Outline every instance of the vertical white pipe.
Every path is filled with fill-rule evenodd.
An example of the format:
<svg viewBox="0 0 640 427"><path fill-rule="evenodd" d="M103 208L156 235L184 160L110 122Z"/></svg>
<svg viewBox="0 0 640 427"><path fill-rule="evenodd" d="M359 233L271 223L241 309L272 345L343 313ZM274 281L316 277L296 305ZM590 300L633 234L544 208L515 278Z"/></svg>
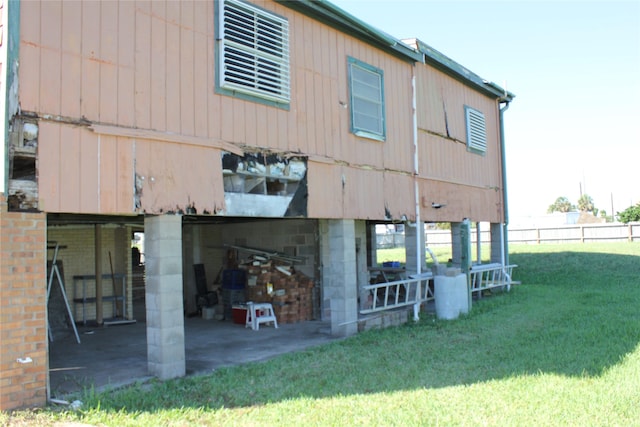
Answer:
<svg viewBox="0 0 640 427"><path fill-rule="evenodd" d="M481 264L481 224L478 220L478 222L476 222L476 232L477 236L476 239L476 260L477 264Z"/></svg>
<svg viewBox="0 0 640 427"><path fill-rule="evenodd" d="M423 229L421 225L420 204L420 198L418 181L419 171L418 144L417 106L416 89L415 64L412 69L412 108L413 130L414 164L414 184L415 206L416 241L416 267L418 277L421 273L421 268L424 257L422 246L424 235ZM419 316L421 293L421 287L418 281L417 292L417 297L418 301L414 306L414 321L419 321Z"/></svg>

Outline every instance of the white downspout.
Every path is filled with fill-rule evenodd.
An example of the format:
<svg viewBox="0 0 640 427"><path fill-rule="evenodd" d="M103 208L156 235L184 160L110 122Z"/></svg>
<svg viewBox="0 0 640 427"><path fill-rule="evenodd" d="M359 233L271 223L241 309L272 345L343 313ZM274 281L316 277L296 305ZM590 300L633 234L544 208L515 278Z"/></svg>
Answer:
<svg viewBox="0 0 640 427"><path fill-rule="evenodd" d="M419 187L418 183L419 169L418 146L417 104L415 66L412 67L412 108L413 130L414 162L414 183L415 205L416 240L416 262L417 276L421 276L421 267L424 259L423 246L424 233L421 224ZM414 305L414 321L418 321L419 317L421 294L421 286L417 286L417 301Z"/></svg>

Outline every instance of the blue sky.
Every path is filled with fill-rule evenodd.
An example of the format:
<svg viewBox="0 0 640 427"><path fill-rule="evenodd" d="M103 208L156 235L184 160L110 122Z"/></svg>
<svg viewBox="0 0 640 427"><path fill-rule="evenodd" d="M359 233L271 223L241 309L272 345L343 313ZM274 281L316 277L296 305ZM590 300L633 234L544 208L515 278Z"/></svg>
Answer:
<svg viewBox="0 0 640 427"><path fill-rule="evenodd" d="M512 223L523 217L543 215L557 197L564 196L576 204L581 191L593 198L596 207L610 213L621 211L640 201L640 1L521 1L331 0L338 6L367 23L399 39L416 37L482 77L505 87L517 96L505 115L509 204Z"/></svg>

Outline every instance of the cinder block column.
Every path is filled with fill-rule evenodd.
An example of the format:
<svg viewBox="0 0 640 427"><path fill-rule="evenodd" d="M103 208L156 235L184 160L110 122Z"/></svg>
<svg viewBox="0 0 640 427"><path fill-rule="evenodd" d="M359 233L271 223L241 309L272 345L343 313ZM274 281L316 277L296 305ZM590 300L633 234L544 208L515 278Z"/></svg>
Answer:
<svg viewBox="0 0 640 427"><path fill-rule="evenodd" d="M369 285L369 274L367 257L369 253L367 250L367 234L372 227L367 227L366 221L355 221L355 239L356 261L356 267L358 302L358 311L363 303L363 300L365 303L370 292L363 290L363 286Z"/></svg>
<svg viewBox="0 0 640 427"><path fill-rule="evenodd" d="M337 336L349 336L357 333L357 296L358 290L356 260L355 225L354 220L328 220L320 222L320 227L326 233L321 233L322 243L323 299L324 312L329 315L331 323L331 334Z"/></svg>
<svg viewBox="0 0 640 427"><path fill-rule="evenodd" d="M405 234L405 244L406 266L406 270L409 272L417 272L418 257L420 259L422 272L426 269L426 265L424 245L424 224L420 221L415 227L407 225L404 226Z"/></svg>
<svg viewBox="0 0 640 427"><path fill-rule="evenodd" d="M377 240L376 225L368 225L367 228L367 243L366 247L367 253L367 265L374 267L377 265Z"/></svg>
<svg viewBox="0 0 640 427"><path fill-rule="evenodd" d="M147 343L148 371L162 380L184 376L186 371L183 300L182 249L182 217L178 215L146 216L145 221L146 302Z"/></svg>
<svg viewBox="0 0 640 427"><path fill-rule="evenodd" d="M491 262L498 263L502 261L502 255L501 230L503 229L503 225L499 223L491 223L490 227L491 245ZM504 239L505 263L508 264L508 248L507 231L505 226L504 233Z"/></svg>
<svg viewBox="0 0 640 427"><path fill-rule="evenodd" d="M452 264L456 266L460 266L461 262L462 253L461 240L461 222L451 223L451 233L452 255Z"/></svg>
<svg viewBox="0 0 640 427"><path fill-rule="evenodd" d="M7 212L7 207L4 195L0 193L0 411L45 405L47 398L48 366L48 347L46 297L46 213Z"/></svg>

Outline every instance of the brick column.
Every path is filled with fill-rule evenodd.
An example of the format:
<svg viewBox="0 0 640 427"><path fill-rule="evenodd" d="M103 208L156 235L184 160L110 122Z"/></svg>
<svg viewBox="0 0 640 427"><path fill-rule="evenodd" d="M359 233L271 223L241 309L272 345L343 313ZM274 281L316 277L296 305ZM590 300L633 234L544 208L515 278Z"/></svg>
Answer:
<svg viewBox="0 0 640 427"><path fill-rule="evenodd" d="M4 195L0 193L0 367L0 410L6 410L46 405L47 396L48 366L48 349L46 315L46 214L41 213L8 212Z"/></svg>
<svg viewBox="0 0 640 427"><path fill-rule="evenodd" d="M320 222L322 243L323 299L323 310L329 315L331 322L331 334L337 336L348 336L357 333L357 295L358 291L356 261L355 224L353 220L327 220Z"/></svg>
<svg viewBox="0 0 640 427"><path fill-rule="evenodd" d="M145 224L146 299L147 345L148 372L163 380L186 375L185 341L184 330L182 256L182 217L178 215L146 216Z"/></svg>

